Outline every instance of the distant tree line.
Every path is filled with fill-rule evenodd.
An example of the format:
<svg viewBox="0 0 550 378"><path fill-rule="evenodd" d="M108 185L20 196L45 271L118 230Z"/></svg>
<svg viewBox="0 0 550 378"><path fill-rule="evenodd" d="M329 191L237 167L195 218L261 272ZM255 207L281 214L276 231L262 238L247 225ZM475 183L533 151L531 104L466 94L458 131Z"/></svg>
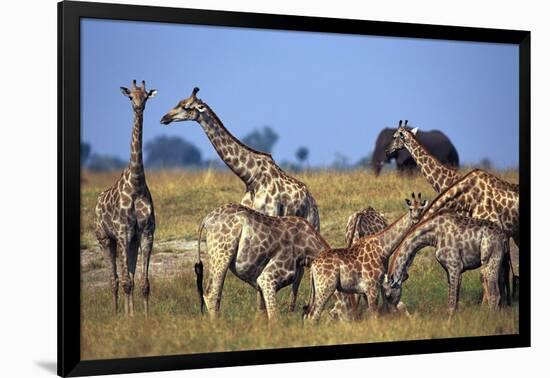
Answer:
<svg viewBox="0 0 550 378"><path fill-rule="evenodd" d="M200 151L195 145L181 137L160 135L156 137L148 142L144 144L144 162L146 167L150 169L175 168L179 167L194 168L203 168L208 167L219 168L226 167L218 159L212 160L204 160ZM128 165L128 160L113 155L93 153L91 144L85 142L81 142L80 147L80 162L82 167L85 167L93 171L101 171L118 170L123 168ZM243 142L253 148L270 154L279 138L278 134L269 126L264 126L263 128L254 130L242 138ZM306 151L304 159L307 158L307 148ZM303 152L299 155L302 156Z"/></svg>
<svg viewBox="0 0 550 378"><path fill-rule="evenodd" d="M201 169L202 168L214 168L224 169L225 165L218 159L203 159L201 152L195 145L181 137L160 135L145 144L144 148L145 164L148 169L176 168L180 167ZM118 170L127 166L128 160L117 156L94 153L90 144L82 141L80 147L80 158L81 166L96 171ZM264 126L249 133L242 138L243 143L259 151L271 153L279 138L278 134L269 126ZM337 170L346 170L362 168L369 169L372 158L372 151L354 163L345 154L337 153L329 168ZM299 146L295 152L295 161L284 160L279 163L283 169L297 172L306 169L310 169L308 162L310 151L306 146ZM493 165L490 159L484 158L476 166L485 169L492 169Z"/></svg>

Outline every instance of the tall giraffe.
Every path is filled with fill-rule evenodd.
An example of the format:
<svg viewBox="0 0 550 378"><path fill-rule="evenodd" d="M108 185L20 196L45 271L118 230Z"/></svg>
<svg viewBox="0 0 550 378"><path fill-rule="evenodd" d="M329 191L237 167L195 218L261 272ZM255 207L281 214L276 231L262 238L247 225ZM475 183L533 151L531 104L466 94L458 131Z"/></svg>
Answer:
<svg viewBox="0 0 550 378"><path fill-rule="evenodd" d="M146 183L142 153L142 142L143 114L147 101L157 93L155 89L147 91L145 87L145 80L139 88L134 80L130 89L120 87L122 94L130 99L134 115L131 146L131 156L129 164L122 172L121 176L111 187L100 194L95 209L96 218L95 223L95 234L102 250L111 266L110 274L111 278L112 300L113 311L116 313L118 309L118 295L119 279L117 269L117 254L120 254L122 275L121 279L125 297L124 305L126 314L134 315L133 295L134 279L139 248L142 252L142 282L141 289L144 300L145 315L148 316L150 287L148 275L149 262L153 244L155 225L153 201Z"/></svg>
<svg viewBox="0 0 550 378"><path fill-rule="evenodd" d="M404 125L401 120L397 129L393 136L393 140L386 150L386 154L390 156L399 150L404 148L407 149L419 167L422 173L437 193L441 193L460 179L463 175L456 169L444 165L431 155L422 144L417 141L416 136L418 128L411 129L407 126L408 122L406 119ZM513 280L513 291L515 296L516 289L519 278L519 273L515 267L511 259L510 264L512 268ZM502 181L489 173L481 171L485 182L498 182ZM516 260L519 253L518 248L511 248L511 257ZM519 186L515 184L510 184L513 191L519 192ZM519 239L517 237L513 240L519 248ZM488 218L494 221L495 217Z"/></svg>
<svg viewBox="0 0 550 378"><path fill-rule="evenodd" d="M406 232L418 221L427 205L427 200L421 200L421 193L416 200L413 192L413 200L405 199L410 213L401 217L381 232L360 239L350 247L346 248L324 250L314 259L311 268L311 284L309 305L304 308L304 319L318 320L327 301L337 291L349 294L361 294L366 298L369 312L375 314L377 313L377 300L386 270L389 257ZM402 303L399 307L403 308Z"/></svg>
<svg viewBox="0 0 550 378"><path fill-rule="evenodd" d="M272 216L298 216L308 220L318 232L320 228L319 215L317 205L305 184L287 174L275 163L270 154L255 150L241 142L228 131L214 112L208 105L196 96L199 89L195 87L190 97L179 102L175 107L162 117L161 123L167 125L172 122L189 121L195 121L199 123L205 132L219 156L225 163L244 183L246 187L246 191L241 203L242 204L260 212Z"/></svg>
<svg viewBox="0 0 550 378"><path fill-rule="evenodd" d="M275 296L277 291L286 286L292 284L293 300L295 301L303 271L321 251L330 248L328 244L308 221L295 216L281 217L274 217L263 214L239 204L230 203L215 209L204 218L199 229L198 262L195 266L195 272L197 276L197 284L202 310L205 305L212 318L219 313L223 285L228 268L239 278L254 287L265 301L268 319L272 321L277 315ZM201 260L200 243L202 231L206 229L206 237L209 271L208 282L206 292L203 291L203 265Z"/></svg>
<svg viewBox="0 0 550 378"><path fill-rule="evenodd" d="M377 233L385 229L389 225L383 215L373 208L369 206L350 215L347 222L345 233L345 241L348 248L354 243L363 237ZM335 302L329 313L332 319L350 321L358 318L360 296L357 294L345 294L337 291L335 294Z"/></svg>
<svg viewBox="0 0 550 378"><path fill-rule="evenodd" d="M417 252L428 245L436 248L435 257L446 271L449 289L448 294L448 310L451 315L457 310L462 272L469 270L476 269L480 267L484 283L484 289L488 294L488 303L493 310L499 306L505 283L504 279L508 265L509 238L503 230L496 224L490 221L467 217L457 214L452 211L442 211L421 221L406 234L397 247L391 258L386 278L383 285L384 296L389 303L399 303L401 296L402 284L406 280L407 270L412 263Z"/></svg>
<svg viewBox="0 0 550 378"><path fill-rule="evenodd" d="M418 128L411 129L407 127L408 122L406 119L404 125L401 120L397 129L393 136L393 140L386 150L386 155L391 156L401 149L406 148L412 156L420 170L437 193L440 193L454 183L462 176L458 170L454 168L446 166L440 162L428 152L424 146L415 139Z"/></svg>

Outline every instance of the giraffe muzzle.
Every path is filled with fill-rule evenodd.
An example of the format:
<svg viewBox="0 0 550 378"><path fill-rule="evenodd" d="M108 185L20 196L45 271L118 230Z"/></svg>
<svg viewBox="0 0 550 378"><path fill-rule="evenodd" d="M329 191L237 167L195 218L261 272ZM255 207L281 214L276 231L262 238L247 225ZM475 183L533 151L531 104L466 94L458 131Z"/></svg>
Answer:
<svg viewBox="0 0 550 378"><path fill-rule="evenodd" d="M170 114L166 114L161 118L160 123L166 125L170 124L172 122L172 118Z"/></svg>

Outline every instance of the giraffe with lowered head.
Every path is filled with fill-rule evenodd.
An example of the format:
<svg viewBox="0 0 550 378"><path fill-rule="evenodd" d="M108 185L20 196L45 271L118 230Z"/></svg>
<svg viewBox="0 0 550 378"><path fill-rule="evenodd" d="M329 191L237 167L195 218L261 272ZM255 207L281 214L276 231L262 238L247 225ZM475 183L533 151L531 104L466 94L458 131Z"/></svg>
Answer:
<svg viewBox="0 0 550 378"><path fill-rule="evenodd" d="M441 193L460 180L463 176L457 169L446 166L440 162L427 151L422 144L417 141L416 136L418 128L412 128L408 127L408 121L403 122L399 120L399 125L393 136L393 140L386 150L386 154L390 156L399 150L404 148L407 149L420 168L421 172L437 193ZM499 191L504 181L487 172L478 169L474 176L486 193L485 188L493 183L497 186L495 189L495 193ZM507 191L510 195L510 199L517 205L518 185L506 183ZM490 216L486 213L476 210L472 215L482 219L487 219L497 222L498 215L494 213ZM519 277L519 273L510 260L513 277L513 293L515 294ZM511 248L510 254L515 256L519 253L517 248ZM491 202L490 197L481 197L486 203ZM518 248L519 246L519 240L517 236L513 238ZM508 206L497 205L495 208L501 209ZM509 196L501 197L502 196L498 195L496 201ZM494 206L488 204L489 208ZM484 295L484 302L487 298ZM505 199L505 204L508 204Z"/></svg>
<svg viewBox="0 0 550 378"><path fill-rule="evenodd" d="M317 321L320 317L325 304L336 291L349 294L362 294L367 301L368 310L372 314L378 314L378 297L387 268L389 257L406 232L418 221L427 205L427 201L421 199L420 192L417 199L412 193L413 200L405 199L409 212L401 217L382 231L362 238L348 248L326 249L315 258L311 266L311 284L309 305L304 307L304 319ZM388 309L406 311L404 304L398 303ZM384 305L388 304L384 300Z"/></svg>
<svg viewBox="0 0 550 378"><path fill-rule="evenodd" d="M206 103L196 96L199 89L195 87L192 92L191 96L178 102L176 106L161 118L161 123L167 125L173 122L188 121L195 121L199 123L205 132L219 156L225 163L245 184L246 191L241 204L260 212L272 216L297 216L308 220L318 232L320 228L318 208L316 202L304 183L286 174L275 162L270 154L256 150L244 144L228 131L214 112Z"/></svg>
<svg viewBox="0 0 550 378"><path fill-rule="evenodd" d="M134 315L133 295L134 280L139 248L142 252L142 278L141 289L144 300L145 315L148 316L150 287L148 275L149 264L153 243L155 227L155 219L153 201L146 183L142 153L143 115L147 101L158 92L154 89L146 90L144 80L141 86L137 86L134 80L130 89L120 87L122 94L129 99L133 109L134 117L132 134L130 162L114 185L100 194L95 210L95 234L102 250L110 264L110 271L112 295L112 306L115 313L118 309L118 298L119 278L117 268L117 256L118 258L122 276L120 280L124 291L124 306L126 315Z"/></svg>
<svg viewBox="0 0 550 378"><path fill-rule="evenodd" d="M450 316L457 310L461 282L461 276L463 272L481 267L484 289L488 295L488 303L491 309L497 309L501 302L501 296L504 290L504 280L506 276L508 266L509 238L499 226L491 221L466 217L451 211L441 211L421 221L408 232L396 248L392 256L387 275L383 284L384 296L389 303L398 303L401 296L402 285L407 276L407 271L418 251L427 246L435 247L435 257L447 273L448 291L448 309Z"/></svg>

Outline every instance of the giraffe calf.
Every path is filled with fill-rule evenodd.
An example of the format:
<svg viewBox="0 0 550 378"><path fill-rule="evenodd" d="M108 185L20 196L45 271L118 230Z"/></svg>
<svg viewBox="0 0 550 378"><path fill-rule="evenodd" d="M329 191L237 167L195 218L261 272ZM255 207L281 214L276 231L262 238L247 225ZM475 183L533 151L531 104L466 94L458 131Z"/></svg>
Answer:
<svg viewBox="0 0 550 378"><path fill-rule="evenodd" d="M366 299L368 311L373 314L378 313L377 300L386 270L388 259L393 249L408 229L416 223L421 216L424 209L427 205L427 201L422 201L420 193L417 200L413 194L413 200L406 200L409 210L409 214L402 217L382 231L362 238L348 248L326 249L313 261L311 268L311 288L309 305L304 308L304 319L318 320L326 303L335 291L347 294L362 294ZM396 304L393 310L398 309ZM398 306L403 309L403 304ZM384 307L388 307L384 301Z"/></svg>
<svg viewBox="0 0 550 378"><path fill-rule="evenodd" d="M345 233L345 244L349 247L358 240L363 237L374 234L383 230L389 225L383 215L373 208L369 206L350 215L347 222ZM330 317L335 320L351 321L359 319L360 305L360 295L354 294L347 294L336 292L335 295L336 300L332 308L329 312Z"/></svg>

